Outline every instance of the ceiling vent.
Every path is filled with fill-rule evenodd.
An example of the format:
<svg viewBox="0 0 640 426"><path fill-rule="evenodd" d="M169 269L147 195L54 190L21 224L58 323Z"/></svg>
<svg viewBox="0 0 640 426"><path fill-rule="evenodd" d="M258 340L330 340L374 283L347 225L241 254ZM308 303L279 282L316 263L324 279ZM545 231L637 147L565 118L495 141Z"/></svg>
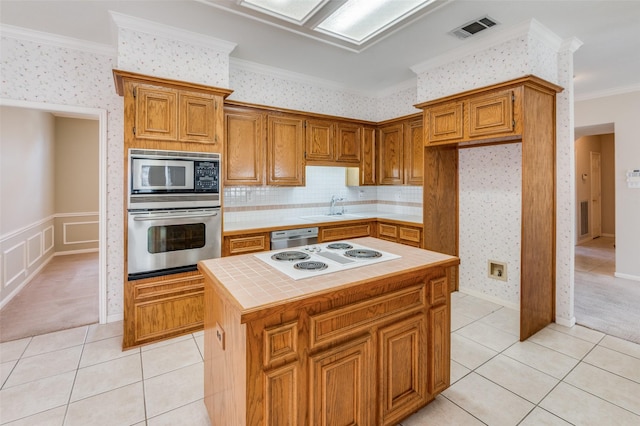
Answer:
<svg viewBox="0 0 640 426"><path fill-rule="evenodd" d="M461 39L465 39L482 31L498 24L497 21L485 15L484 17L471 21L449 32Z"/></svg>

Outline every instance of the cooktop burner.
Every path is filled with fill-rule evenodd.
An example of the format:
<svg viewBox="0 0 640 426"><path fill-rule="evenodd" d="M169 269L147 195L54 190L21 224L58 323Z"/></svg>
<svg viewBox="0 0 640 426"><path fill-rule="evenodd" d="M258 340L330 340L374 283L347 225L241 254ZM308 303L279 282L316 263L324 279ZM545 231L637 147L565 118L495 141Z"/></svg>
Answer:
<svg viewBox="0 0 640 426"><path fill-rule="evenodd" d="M353 246L347 243L331 243L327 245L326 248L330 249L341 250L346 250L351 249L354 247Z"/></svg>
<svg viewBox="0 0 640 426"><path fill-rule="evenodd" d="M352 249L354 250L349 250L344 253L345 256L353 258L375 258L380 257L383 255L379 252L374 250L366 249Z"/></svg>
<svg viewBox="0 0 640 426"><path fill-rule="evenodd" d="M328 266L327 264L322 262L316 261L307 261L303 262L295 263L294 268L300 270L309 270L314 271L326 269Z"/></svg>
<svg viewBox="0 0 640 426"><path fill-rule="evenodd" d="M273 255L270 257L274 260L283 261L293 261L304 260L309 259L309 255L305 253L297 251L283 251L285 252L280 252Z"/></svg>

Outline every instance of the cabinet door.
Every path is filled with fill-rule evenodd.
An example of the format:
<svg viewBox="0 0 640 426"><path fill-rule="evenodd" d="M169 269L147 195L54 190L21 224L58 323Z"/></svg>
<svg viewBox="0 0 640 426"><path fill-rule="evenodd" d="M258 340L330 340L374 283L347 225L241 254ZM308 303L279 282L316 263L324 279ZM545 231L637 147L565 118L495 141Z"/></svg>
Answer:
<svg viewBox="0 0 640 426"><path fill-rule="evenodd" d="M375 424L375 417L374 402L376 383L375 366L371 335L344 344L310 357L309 389L312 393L309 398L310 426L346 425L371 426Z"/></svg>
<svg viewBox="0 0 640 426"><path fill-rule="evenodd" d="M259 233L257 234L250 234L230 236L225 236L223 239L222 256L229 256L264 251L268 251L270 248L270 237L269 233Z"/></svg>
<svg viewBox="0 0 640 426"><path fill-rule="evenodd" d="M304 160L304 128L302 118L281 116L269 115L268 120L267 149L267 185L295 186L304 186L305 182L304 169L305 165Z"/></svg>
<svg viewBox="0 0 640 426"><path fill-rule="evenodd" d="M334 161L334 137L335 127L332 122L321 120L307 120L305 128L306 152L306 156L305 157L307 161Z"/></svg>
<svg viewBox="0 0 640 426"><path fill-rule="evenodd" d="M468 137L472 138L479 137L485 137L493 135L500 136L504 134L513 132L515 125L513 113L513 109L514 95L512 90L506 90L481 96L477 96L467 101L468 109Z"/></svg>
<svg viewBox="0 0 640 426"><path fill-rule="evenodd" d="M178 94L176 90L143 85L134 86L135 106L135 125L134 130L135 138L142 139L148 139L168 141L177 141L177 104Z"/></svg>
<svg viewBox="0 0 640 426"><path fill-rule="evenodd" d="M336 149L336 161L341 162L360 163L361 155L361 126L345 123L339 123L337 126Z"/></svg>
<svg viewBox="0 0 640 426"><path fill-rule="evenodd" d="M422 229L413 227L399 226L398 231L398 242L407 245L418 247L422 247Z"/></svg>
<svg viewBox="0 0 640 426"><path fill-rule="evenodd" d="M224 185L260 185L264 184L265 163L264 158L264 115L255 111L226 108L225 113L226 141L225 146L225 166Z"/></svg>
<svg viewBox="0 0 640 426"><path fill-rule="evenodd" d="M217 143L215 127L215 111L217 99L212 95L192 93L179 93L179 111L178 115L179 131L178 139L183 142Z"/></svg>
<svg viewBox="0 0 640 426"><path fill-rule="evenodd" d="M429 398L426 386L427 382L426 345L427 340L426 321L424 313L390 325L380 329L378 333L379 339L379 351L381 371L380 384L380 401L378 402L380 419L379 424L386 425L395 425L402 419L427 402Z"/></svg>
<svg viewBox="0 0 640 426"><path fill-rule="evenodd" d="M454 143L463 138L463 104L460 102L453 102L444 105L426 109L424 116L426 131L426 139L425 144Z"/></svg>
<svg viewBox="0 0 640 426"><path fill-rule="evenodd" d="M365 127L362 131L362 158L360 167L361 185L377 185L376 176L376 140L375 142L376 129Z"/></svg>
<svg viewBox="0 0 640 426"><path fill-rule="evenodd" d="M429 384L429 392L432 396L442 391L449 386L450 376L450 352L448 342L450 335L450 321L447 304L429 309L429 322L428 331L429 337L428 341L429 348L428 352Z"/></svg>
<svg viewBox="0 0 640 426"><path fill-rule="evenodd" d="M382 185L401 185L403 182L403 124L394 124L380 128L379 136L378 165L378 183Z"/></svg>
<svg viewBox="0 0 640 426"><path fill-rule="evenodd" d="M422 117L409 121L407 128L407 132L404 149L405 155L404 167L405 171L404 182L409 185L422 185L424 169L423 160L424 147L423 126L423 120Z"/></svg>

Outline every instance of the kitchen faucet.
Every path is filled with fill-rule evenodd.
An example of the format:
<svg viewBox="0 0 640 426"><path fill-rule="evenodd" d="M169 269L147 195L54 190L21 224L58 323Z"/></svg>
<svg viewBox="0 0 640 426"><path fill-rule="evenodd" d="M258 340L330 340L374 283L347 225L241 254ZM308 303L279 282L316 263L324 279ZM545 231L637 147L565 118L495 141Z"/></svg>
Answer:
<svg viewBox="0 0 640 426"><path fill-rule="evenodd" d="M336 202L343 201L344 201L344 198L342 197L337 198L334 194L331 199L330 207L330 211L329 215L333 215L344 214L344 205L342 206L342 210L340 213L336 213L335 210L335 208Z"/></svg>

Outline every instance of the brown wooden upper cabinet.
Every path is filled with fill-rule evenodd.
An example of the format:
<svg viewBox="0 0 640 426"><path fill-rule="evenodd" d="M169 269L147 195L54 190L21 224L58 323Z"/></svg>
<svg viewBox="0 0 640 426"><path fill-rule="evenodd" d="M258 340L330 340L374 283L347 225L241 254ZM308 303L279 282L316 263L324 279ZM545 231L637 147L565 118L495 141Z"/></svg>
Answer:
<svg viewBox="0 0 640 426"><path fill-rule="evenodd" d="M303 118L291 115L276 115L268 114L267 119L267 176L266 181L267 185L288 186L305 186L304 137L304 122Z"/></svg>
<svg viewBox="0 0 640 426"><path fill-rule="evenodd" d="M125 144L127 148L136 147L155 149L167 149L218 152L222 151L224 127L223 118L223 100L232 91L198 84L166 79L118 70L113 71L117 94L124 96L125 132Z"/></svg>
<svg viewBox="0 0 640 426"><path fill-rule="evenodd" d="M425 114L426 144L431 145L436 145L478 140L485 140L489 138L507 139L521 134L522 122L518 119L520 112L515 102L516 93L513 89L493 91L461 101L446 102L428 109Z"/></svg>
<svg viewBox="0 0 640 426"><path fill-rule="evenodd" d="M292 115L272 114L259 109L229 106L225 106L224 120L226 129L225 152L224 185L244 185L305 186L304 140L304 121L302 117Z"/></svg>
<svg viewBox="0 0 640 426"><path fill-rule="evenodd" d="M265 163L265 114L259 111L249 109L225 107L225 127L226 131L225 150L225 164L224 185L263 185L265 181Z"/></svg>
<svg viewBox="0 0 640 426"><path fill-rule="evenodd" d="M309 162L319 161L320 162L331 162L335 160L334 148L335 142L335 124L327 120L310 119L306 121L305 135L306 137L306 160Z"/></svg>
<svg viewBox="0 0 640 426"><path fill-rule="evenodd" d="M218 102L216 96L198 93L193 93L167 88L137 84L133 89L136 100L134 133L136 138L144 139L174 141L183 142L218 143L217 137L212 118Z"/></svg>
<svg viewBox="0 0 640 426"><path fill-rule="evenodd" d="M377 185L376 175L377 171L376 161L377 157L376 152L376 129L373 127L363 127L362 132L362 154L360 168L359 167L360 175L360 185Z"/></svg>
<svg viewBox="0 0 640 426"><path fill-rule="evenodd" d="M361 156L362 144L362 126L350 123L318 119L309 119L305 121L306 151L306 161L311 165L350 165L345 163L349 163L353 165L359 165Z"/></svg>
<svg viewBox="0 0 640 426"><path fill-rule="evenodd" d="M423 151L424 147L422 117L415 117L389 123L379 128L378 154L378 185L422 185L423 177Z"/></svg>

